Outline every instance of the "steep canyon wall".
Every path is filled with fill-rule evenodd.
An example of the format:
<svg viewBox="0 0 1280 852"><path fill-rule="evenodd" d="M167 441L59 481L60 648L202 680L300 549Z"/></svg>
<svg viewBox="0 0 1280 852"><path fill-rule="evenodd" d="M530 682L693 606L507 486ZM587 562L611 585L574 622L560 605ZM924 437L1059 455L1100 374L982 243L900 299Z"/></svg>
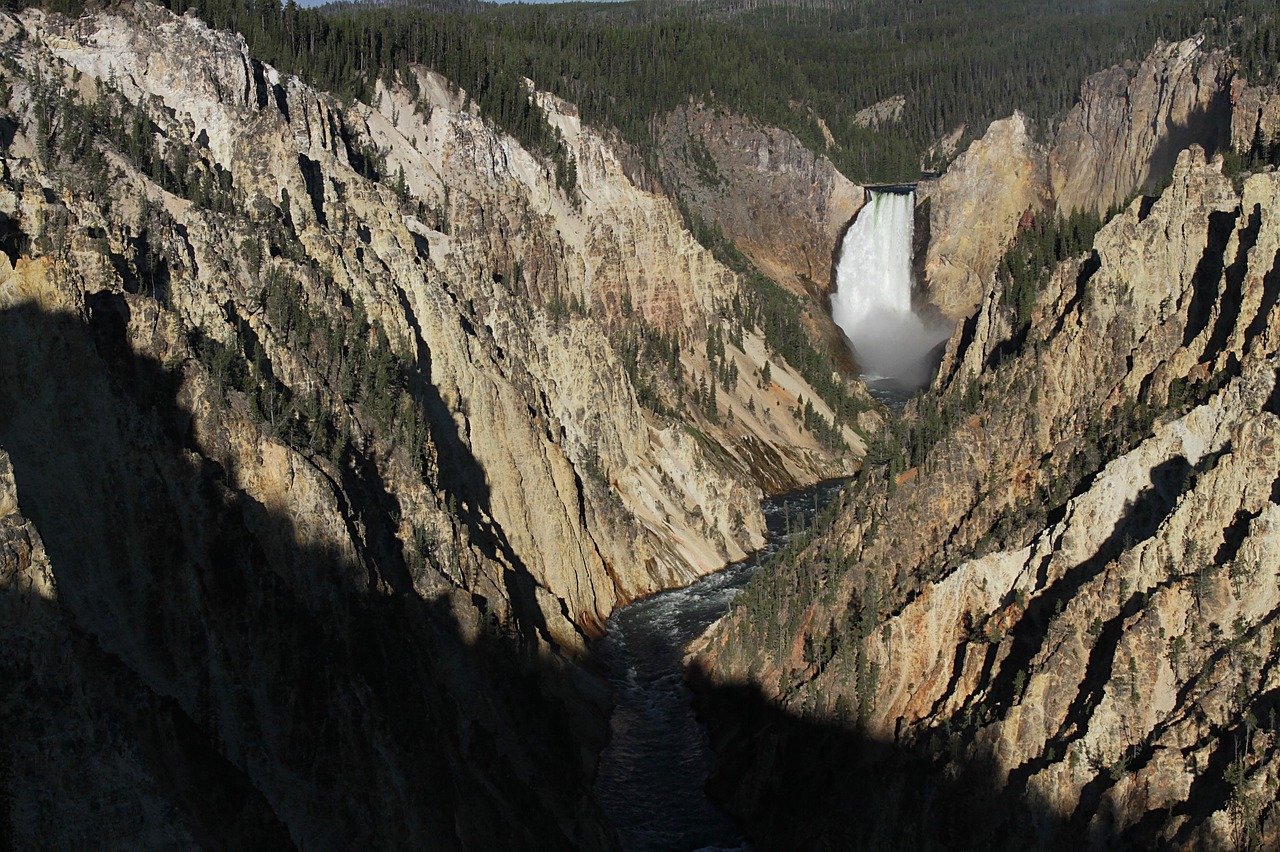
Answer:
<svg viewBox="0 0 1280 852"><path fill-rule="evenodd" d="M619 603L715 569L761 544L760 492L850 470L862 439L846 426L824 443L791 412L800 398L834 421L819 394L765 346L761 331L729 313L742 282L690 236L673 203L630 182L620 156L565 104L531 90L531 101L560 130L577 168L572 186L557 182L554 165L489 127L446 80L417 68L366 104L342 102L251 58L242 39L142 2L70 20L32 10L1 18L4 146L0 184L0 406L4 715L12 733L0 757L6 832L21 846L83 847L108 834L147 845L496 848L609 848L613 842L588 794L594 759L606 733L607 697L587 674L587 643Z"/></svg>
<svg viewBox="0 0 1280 852"><path fill-rule="evenodd" d="M732 808L752 820L766 846L957 848L1265 847L1275 841L1275 625L1280 583L1276 544L1280 302L1280 181L1273 172L1248 178L1239 194L1198 146L1180 154L1170 185L1158 199L1137 199L1098 234L1092 256L1061 264L1021 326L994 280L986 283L979 311L952 336L950 367L908 413L912 435L888 448L821 530L708 636L694 660L722 762L716 785ZM815 777L806 770L820 753L829 770Z"/></svg>

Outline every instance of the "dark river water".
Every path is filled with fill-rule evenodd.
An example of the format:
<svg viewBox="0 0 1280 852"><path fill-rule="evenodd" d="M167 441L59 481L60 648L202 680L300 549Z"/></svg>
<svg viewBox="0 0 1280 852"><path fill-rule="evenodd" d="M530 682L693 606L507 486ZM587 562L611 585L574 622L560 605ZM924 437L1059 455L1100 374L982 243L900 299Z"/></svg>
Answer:
<svg viewBox="0 0 1280 852"><path fill-rule="evenodd" d="M794 531L807 522L843 487L843 479L768 500L764 505L770 540L764 551L686 587L659 593L616 611L607 624L608 633L596 646L607 667L616 705L611 719L612 741L602 754L596 786L597 798L616 828L626 852L693 852L697 850L751 850L731 820L706 797L703 788L712 762L706 731L693 713L691 693L682 679L683 648L726 612L737 592L747 583L758 564L784 544L789 526Z"/></svg>
<svg viewBox="0 0 1280 852"><path fill-rule="evenodd" d="M906 404L919 389L920 385L912 381L890 377L862 375L863 379L871 396L888 407L896 414L901 414Z"/></svg>

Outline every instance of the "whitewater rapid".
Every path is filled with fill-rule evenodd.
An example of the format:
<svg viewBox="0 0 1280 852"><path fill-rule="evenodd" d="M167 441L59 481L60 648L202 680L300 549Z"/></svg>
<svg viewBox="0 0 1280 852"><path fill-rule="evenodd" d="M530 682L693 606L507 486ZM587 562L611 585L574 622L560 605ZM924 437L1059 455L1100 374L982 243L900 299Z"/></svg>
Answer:
<svg viewBox="0 0 1280 852"><path fill-rule="evenodd" d="M889 379L913 389L928 381L930 368L927 355L947 334L947 330L928 327L912 310L912 252L915 198L914 192L868 191L868 200L844 236L836 272L836 291L832 297L832 316L837 325L842 329L866 378Z"/></svg>

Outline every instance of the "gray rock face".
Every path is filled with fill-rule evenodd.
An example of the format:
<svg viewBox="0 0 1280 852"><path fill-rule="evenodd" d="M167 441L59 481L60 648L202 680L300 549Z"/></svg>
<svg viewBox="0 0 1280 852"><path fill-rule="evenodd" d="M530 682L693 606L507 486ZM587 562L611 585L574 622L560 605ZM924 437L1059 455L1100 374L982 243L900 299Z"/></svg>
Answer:
<svg viewBox="0 0 1280 852"><path fill-rule="evenodd" d="M1238 151L1248 151L1255 142L1273 143L1280 138L1280 88L1249 85L1247 81L1236 77L1231 86L1232 121L1231 126L1231 144Z"/></svg>
<svg viewBox="0 0 1280 852"><path fill-rule="evenodd" d="M1100 213L1129 200L1135 192L1152 192L1161 178L1169 173L1179 152L1195 143L1211 151L1227 143L1231 112L1230 86L1234 67L1225 51L1202 51L1197 38L1173 44L1159 44L1137 67L1117 67L1089 77L1081 89L1080 100L1057 131L1049 156L1049 175L1057 213L1065 214L1075 210L1090 210Z"/></svg>

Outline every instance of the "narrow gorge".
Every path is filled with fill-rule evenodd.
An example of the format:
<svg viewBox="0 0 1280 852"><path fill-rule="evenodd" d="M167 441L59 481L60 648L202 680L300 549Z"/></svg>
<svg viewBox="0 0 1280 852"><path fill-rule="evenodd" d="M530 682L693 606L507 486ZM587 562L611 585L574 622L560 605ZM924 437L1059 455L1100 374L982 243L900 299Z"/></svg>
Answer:
<svg viewBox="0 0 1280 852"><path fill-rule="evenodd" d="M982 7L814 4L334 4L318 9L234 0L32 0L0 13L0 849L514 850L1270 848L1280 842L1280 561L1280 14L1258 0Z"/></svg>
<svg viewBox="0 0 1280 852"><path fill-rule="evenodd" d="M840 492L842 479L781 495L764 503L769 535L766 548L686 587L662 592L619 610L608 622L608 634L597 646L617 702L610 719L611 741L603 752L595 789L605 812L619 832L624 850L741 849L746 843L738 826L704 795L703 788L713 762L706 734L694 713L693 697L683 680L686 647L725 613L756 571L768 569L768 560L803 536L821 510Z"/></svg>
<svg viewBox="0 0 1280 852"><path fill-rule="evenodd" d="M0 196L6 254L0 261L0 444L5 458L5 715L16 735L4 747L6 824L19 846L90 847L102 832L186 845L262 830L306 848L353 848L391 831L406 842L461 848L610 846L590 790L596 754L607 736L608 692L592 673L589 646L616 605L717 569L762 545L761 487L782 489L849 471L861 439L832 408L866 406L824 373L824 394L778 356L760 326L774 315L682 227L673 203L630 182L614 150L554 97L536 101L574 153L577 183L566 191L540 160L482 121L448 82L420 67L370 104L341 102L252 59L241 38L145 3L70 20L35 9L0 18L7 136ZM53 818L66 779L76 778L75 818ZM781 405L805 398L808 424ZM42 762L49 740L75 744Z"/></svg>
<svg viewBox="0 0 1280 852"><path fill-rule="evenodd" d="M991 221L1001 204L1028 205L1006 219L1003 242L988 247L977 310L957 324L937 378L867 456L865 467L828 526L775 572L757 574L738 606L698 644L692 670L718 757L711 789L765 848L1131 848L1264 849L1277 841L1276 784L1277 513L1280 509L1280 234L1275 166L1254 156L1257 173L1239 172L1240 153L1184 148L1158 193L1135 171L1122 191L1137 194L1106 221L1072 208L1035 162L1046 155L1017 118L993 127L931 189L934 253L947 246L980 257L956 239L955 216L966 209ZM1223 63L1191 43L1157 50L1149 63ZM1077 114L1071 113L1051 148L1050 163L1074 149ZM1101 97L1091 104L1094 123L1120 105ZM956 207L966 185L990 206ZM1133 89L1112 94L1136 110Z"/></svg>

